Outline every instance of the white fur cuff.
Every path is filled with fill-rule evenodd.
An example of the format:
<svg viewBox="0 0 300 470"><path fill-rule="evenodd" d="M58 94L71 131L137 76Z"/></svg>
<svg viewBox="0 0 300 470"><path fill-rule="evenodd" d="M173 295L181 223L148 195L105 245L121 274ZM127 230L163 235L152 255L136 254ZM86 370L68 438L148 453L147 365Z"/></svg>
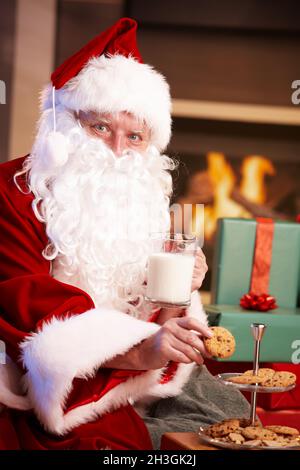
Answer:
<svg viewBox="0 0 300 470"><path fill-rule="evenodd" d="M28 371L25 377L28 393L36 413L46 429L57 434L62 434L73 427L83 422L90 421L95 412L92 408L86 409L84 413L72 412L64 414L64 404L72 388L72 382L75 377L92 377L103 363L119 354L123 354L140 342L158 331L159 325L142 321L120 312L106 309L93 309L82 314L73 316L62 320L54 318L39 331L31 335L20 345L24 365Z"/></svg>
<svg viewBox="0 0 300 470"><path fill-rule="evenodd" d="M191 304L189 308L187 310L187 315L195 318L199 321L207 326L208 325L208 321L207 316L203 307L200 294L198 291L194 291L191 295Z"/></svg>

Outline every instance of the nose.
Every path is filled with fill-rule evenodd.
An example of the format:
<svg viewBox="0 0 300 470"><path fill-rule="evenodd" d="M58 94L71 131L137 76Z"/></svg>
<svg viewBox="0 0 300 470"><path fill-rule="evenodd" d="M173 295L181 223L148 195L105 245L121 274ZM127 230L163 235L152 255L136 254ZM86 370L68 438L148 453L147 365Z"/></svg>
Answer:
<svg viewBox="0 0 300 470"><path fill-rule="evenodd" d="M123 151L126 149L126 145L125 136L118 134L116 134L112 136L112 140L111 147L113 151L118 157L122 155Z"/></svg>

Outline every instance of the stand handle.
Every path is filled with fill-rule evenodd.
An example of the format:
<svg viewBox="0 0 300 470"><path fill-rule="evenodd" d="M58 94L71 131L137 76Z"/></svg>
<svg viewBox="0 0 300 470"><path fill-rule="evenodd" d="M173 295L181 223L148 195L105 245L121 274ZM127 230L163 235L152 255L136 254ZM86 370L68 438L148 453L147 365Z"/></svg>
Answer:
<svg viewBox="0 0 300 470"><path fill-rule="evenodd" d="M258 323L251 324L251 329L254 340L255 341L253 365L253 375L258 375L259 365L260 347L262 338L266 329L266 325ZM251 425L254 426L255 424L256 413L257 399L257 391L253 391L255 392L251 392L251 402L250 415Z"/></svg>

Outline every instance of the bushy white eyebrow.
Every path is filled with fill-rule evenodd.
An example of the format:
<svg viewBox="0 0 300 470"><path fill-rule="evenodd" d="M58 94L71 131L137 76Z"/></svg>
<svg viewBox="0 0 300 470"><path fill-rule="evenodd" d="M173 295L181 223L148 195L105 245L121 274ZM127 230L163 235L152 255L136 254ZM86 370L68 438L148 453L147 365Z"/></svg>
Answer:
<svg viewBox="0 0 300 470"><path fill-rule="evenodd" d="M93 120L96 122L100 122L106 124L111 124L111 120L107 118L103 117L97 117Z"/></svg>

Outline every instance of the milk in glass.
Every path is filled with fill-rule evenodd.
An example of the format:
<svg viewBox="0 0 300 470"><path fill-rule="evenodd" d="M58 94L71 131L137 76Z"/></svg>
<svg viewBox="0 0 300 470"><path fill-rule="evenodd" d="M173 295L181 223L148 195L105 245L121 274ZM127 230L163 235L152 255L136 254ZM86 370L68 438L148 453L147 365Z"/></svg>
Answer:
<svg viewBox="0 0 300 470"><path fill-rule="evenodd" d="M147 298L151 300L175 304L187 304L190 302L192 279L195 259L192 254L187 254L168 252L162 252L149 255L148 266L147 293L146 294Z"/></svg>

